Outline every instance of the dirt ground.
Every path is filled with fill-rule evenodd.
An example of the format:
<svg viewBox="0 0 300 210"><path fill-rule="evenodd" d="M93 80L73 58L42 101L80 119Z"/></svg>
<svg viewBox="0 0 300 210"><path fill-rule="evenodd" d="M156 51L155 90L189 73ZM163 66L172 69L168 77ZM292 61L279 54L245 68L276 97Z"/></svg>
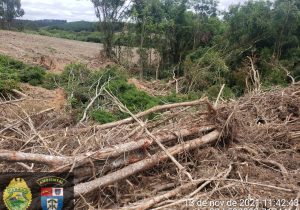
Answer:
<svg viewBox="0 0 300 210"><path fill-rule="evenodd" d="M59 72L63 70L66 65L76 62L87 64L89 68L94 69L105 67L113 63L100 53L103 48L103 44L85 42L45 36L18 32L0 30L0 54L4 54L31 64L40 65L53 72ZM122 48L115 49L116 56L120 56L120 62L130 68L136 68L139 64L139 60L138 49L136 48L121 47ZM152 48L148 58L150 64L154 66L158 66L159 58L157 52Z"/></svg>
<svg viewBox="0 0 300 210"><path fill-rule="evenodd" d="M103 48L103 44L85 42L45 36L29 34L18 32L6 31L0 30L0 54L4 54L23 61L27 63L40 65L54 72L61 72L67 64L74 62L79 62L87 64L91 68L99 68L104 67L112 63L112 62L101 56L100 52ZM131 53L121 53L128 57L128 59L133 65L138 62L137 50L133 49Z"/></svg>

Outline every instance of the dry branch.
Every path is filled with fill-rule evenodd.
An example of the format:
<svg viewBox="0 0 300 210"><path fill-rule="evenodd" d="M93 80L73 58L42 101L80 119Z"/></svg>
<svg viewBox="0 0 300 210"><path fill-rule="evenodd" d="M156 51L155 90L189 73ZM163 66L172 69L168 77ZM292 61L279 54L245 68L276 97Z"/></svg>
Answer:
<svg viewBox="0 0 300 210"><path fill-rule="evenodd" d="M166 193L149 199L145 201L139 202L142 204L138 205L132 205L132 207L126 207L123 209L133 209L144 210L148 209L157 204L163 201L175 196L179 194L183 194L184 192L192 189L202 182L203 182L194 192L190 193L188 197L192 197L193 196L199 192L216 179L223 177L223 178L227 178L232 169L232 165L230 165L229 169L224 172L219 173L219 174L210 180L205 180L201 179L195 180L194 181L176 188ZM184 202L189 198L184 198L168 205L159 208L157 209L164 208L180 204L180 203Z"/></svg>
<svg viewBox="0 0 300 210"><path fill-rule="evenodd" d="M156 106L147 110L143 112L141 112L135 115L138 118L140 118L148 115L155 112L166 110L174 108L181 107L194 106L202 104L207 104L207 98L203 98L205 99L200 99L195 101L178 103L162 105ZM102 129L106 129L118 126L132 122L134 122L134 118L132 117L130 117L119 121L105 124L97 126L94 127L99 130Z"/></svg>
<svg viewBox="0 0 300 210"><path fill-rule="evenodd" d="M281 164L273 160L264 159L260 159L252 158L254 160L259 163L263 163L265 164L274 166L280 169L281 172L283 177L284 177L285 180L288 173L287 169Z"/></svg>
<svg viewBox="0 0 300 210"><path fill-rule="evenodd" d="M163 151L161 151L148 158L130 165L121 169L117 171L96 179L92 181L76 185L74 189L75 197L79 197L79 196L93 191L98 188L103 187L121 180L136 173L140 172L155 166L160 162L165 160L170 157ZM212 131L212 132L200 138L195 139L190 141L179 144L168 149L168 152L173 156L185 151L185 152L199 147L206 144L211 143L218 139L219 135L219 131Z"/></svg>
<svg viewBox="0 0 300 210"><path fill-rule="evenodd" d="M131 115L134 120L138 123L139 123L142 128L144 128L145 131L150 138L155 141L155 142L167 155L171 160L178 168L179 170L187 175L192 182L193 180L193 179L191 175L186 170L173 156L174 155L170 154L163 144L149 131L145 125L145 123L140 120L124 105L114 96L106 90L105 90L107 94L111 96L114 100L117 105L125 112Z"/></svg>
<svg viewBox="0 0 300 210"><path fill-rule="evenodd" d="M188 190L192 189L200 183L204 181L201 180L197 180L193 182L190 182L174 189L166 193L152 198L146 201L142 201L140 205L138 205L130 207L125 207L121 209L128 210L145 210L150 208L156 204L175 196L179 194L181 194L187 191Z"/></svg>
<svg viewBox="0 0 300 210"><path fill-rule="evenodd" d="M103 90L103 89L107 84L110 80L110 79L109 77L108 81L103 84L100 88L101 89L99 89L101 78L102 80L102 75L98 80L97 85L95 91L95 95L91 100L90 102L85 109L82 117L80 121L79 122L79 123L83 123L84 121L87 117L87 113L88 111L92 106L98 97L102 94Z"/></svg>
<svg viewBox="0 0 300 210"><path fill-rule="evenodd" d="M260 91L261 87L260 80L260 76L258 71L255 67L253 58L252 58L249 56L246 57L249 59L251 66L250 77L255 88L255 91Z"/></svg>
<svg viewBox="0 0 300 210"><path fill-rule="evenodd" d="M224 87L225 89L225 84L223 84L220 90L216 100L214 104L214 108L216 108L218 104L219 100L220 99L223 92Z"/></svg>
<svg viewBox="0 0 300 210"><path fill-rule="evenodd" d="M22 99L11 100L0 102L0 105L12 104L15 103L20 102L24 100L24 98L20 98Z"/></svg>
<svg viewBox="0 0 300 210"><path fill-rule="evenodd" d="M22 92L15 89L12 89L12 92L21 97L25 97L23 98L29 97L27 95Z"/></svg>
<svg viewBox="0 0 300 210"><path fill-rule="evenodd" d="M5 129L4 127L1 131L0 129L0 134L7 130L12 128L25 121L29 118L27 117L23 118L22 119L15 122L10 123L12 124L5 125ZM49 108L44 110L37 113L35 113L31 115L28 116L31 117L32 117L40 115L45 114L54 110L56 108L51 107L53 108Z"/></svg>

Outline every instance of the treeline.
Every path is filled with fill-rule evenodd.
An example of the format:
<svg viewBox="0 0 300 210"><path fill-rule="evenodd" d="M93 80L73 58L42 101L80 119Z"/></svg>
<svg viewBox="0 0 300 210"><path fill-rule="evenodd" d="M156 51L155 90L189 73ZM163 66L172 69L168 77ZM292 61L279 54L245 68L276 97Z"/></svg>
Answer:
<svg viewBox="0 0 300 210"><path fill-rule="evenodd" d="M114 45L124 45L138 47L141 59L140 68L142 76L155 76L156 68L160 68L159 79L167 75L171 76L175 68L176 77L184 76L185 80L183 91L201 91L208 88L219 89L221 84L226 83L234 94L240 95L247 89L253 89L257 81L266 87L272 85L285 85L299 79L300 75L300 2L295 0L277 0L273 3L269 1L248 1L243 4L232 5L227 12L221 12L217 10L218 1L212 0L142 0L134 1L128 17L136 24L127 25L120 36L115 36ZM161 59L158 67L150 66L148 60L149 48L155 48L159 53ZM259 77L255 79L251 73L253 71L258 71Z"/></svg>
<svg viewBox="0 0 300 210"><path fill-rule="evenodd" d="M43 19L45 20L26 20L16 19L12 21L12 23L11 27L16 29L19 30L25 30L23 29L32 30L38 30L39 28L46 27L51 27L55 26L59 27L59 26L67 24L67 21L65 20Z"/></svg>
<svg viewBox="0 0 300 210"><path fill-rule="evenodd" d="M25 20L15 19L10 22L9 30L21 31L29 33L55 37L75 40L82 41L98 43L103 43L103 37L101 31L101 25L103 24L97 22L81 21L68 22L65 20L55 20L51 19L39 20ZM114 32L119 33L123 30L125 23L122 22L118 23L114 23ZM7 27L2 27L2 29L8 29Z"/></svg>

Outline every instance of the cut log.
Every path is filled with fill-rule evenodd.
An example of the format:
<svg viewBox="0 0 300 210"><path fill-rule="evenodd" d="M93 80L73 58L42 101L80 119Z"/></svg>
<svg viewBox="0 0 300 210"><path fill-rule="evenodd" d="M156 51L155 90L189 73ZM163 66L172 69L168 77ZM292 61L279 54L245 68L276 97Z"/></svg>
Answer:
<svg viewBox="0 0 300 210"><path fill-rule="evenodd" d="M134 174L145 170L153 167L162 161L168 159L168 155L163 151L161 151L152 156L151 157L135 163L121 169L117 171L96 179L89 182L83 183L76 185L74 189L75 197L79 197L79 196L93 191L96 189L103 187L121 180L126 178ZM168 149L168 152L173 155L177 155L182 152L185 152L199 147L206 144L211 143L217 140L219 136L219 131L213 131L212 132L200 138L195 139L190 141L179 144Z"/></svg>
<svg viewBox="0 0 300 210"><path fill-rule="evenodd" d="M67 164L73 161L73 158L67 157L54 156L50 155L37 154L29 153L25 153L21 152L4 150L0 150L0 161L15 162L23 162L45 164L51 166L57 166L63 164Z"/></svg>
<svg viewBox="0 0 300 210"><path fill-rule="evenodd" d="M95 159L98 160L104 160L110 158L115 158L127 152L129 152L142 148L147 148L151 146L152 142L151 138L147 137L143 137L136 141L131 141L123 144L112 146L114 147L105 148L95 152L89 152L81 155L77 155L77 160L76 167L83 165L89 162L89 158ZM157 139L163 143L174 140L178 139L178 137L186 138L186 137L203 133L203 132L207 132L211 131L216 127L212 126L203 126L205 127L187 129L183 129L178 131L173 132L167 131L161 132L155 135ZM69 164L56 169L54 170L57 171L65 171L71 168L71 164Z"/></svg>
<svg viewBox="0 0 300 210"><path fill-rule="evenodd" d="M97 160L105 160L108 158L115 158L127 152L131 152L140 148L148 147L152 144L151 139L144 137L146 138L140 138L139 140L126 143L107 148L102 149L95 152L88 152L83 154L79 154L75 157L65 156L56 156L40 154L18 152L16 151L0 150L0 161L32 163L36 163L48 165L54 168L54 171L66 171L72 167L76 167L81 166L90 162L90 159ZM205 126L205 127L186 129L184 129L174 132L167 131L161 132L155 135L161 142L167 142L173 140L175 140L179 137L185 138L189 136L195 135L213 130L215 126ZM75 161L75 165L73 165Z"/></svg>

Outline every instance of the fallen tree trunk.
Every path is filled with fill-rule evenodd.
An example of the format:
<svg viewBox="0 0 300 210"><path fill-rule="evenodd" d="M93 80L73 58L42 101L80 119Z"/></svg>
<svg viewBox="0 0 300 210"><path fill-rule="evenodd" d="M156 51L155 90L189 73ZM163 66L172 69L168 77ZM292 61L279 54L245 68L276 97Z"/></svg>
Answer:
<svg viewBox="0 0 300 210"><path fill-rule="evenodd" d="M76 185L74 189L75 197L79 197L79 196L93 191L98 188L103 187L121 180L125 178L134 174L150 168L156 165L160 162L168 159L168 155L163 151L161 151L148 158L130 165L121 169L117 171L96 179L92 181ZM219 135L219 131L212 131L212 132L200 138L195 139L190 141L179 144L168 149L168 152L172 155L176 155L182 152L198 148L199 146L207 144L213 142L218 139Z"/></svg>
<svg viewBox="0 0 300 210"><path fill-rule="evenodd" d="M15 162L34 163L45 164L53 167L54 166L60 165L62 164L66 164L70 163L73 159L69 157L56 156L39 154L26 153L14 151L4 150L0 150L0 161Z"/></svg>
<svg viewBox="0 0 300 210"><path fill-rule="evenodd" d="M88 152L83 154L79 154L75 157L67 156L56 156L40 154L17 152L18 151L0 150L0 161L16 162L33 163L45 164L54 168L54 171L64 171L68 170L72 167L78 167L85 164L90 163L90 159L99 160L105 160L109 158L115 158L127 152L131 152L140 148L148 148L152 143L152 139L145 137L136 141L132 141L122 144L116 145L112 147L99 150L95 152ZM206 126L204 127L187 129L183 129L178 131L172 132L169 131L161 132L155 135L161 142L167 142L173 140L175 140L179 137L186 138L186 137L213 130L215 126Z"/></svg>
<svg viewBox="0 0 300 210"><path fill-rule="evenodd" d="M142 138L137 141L132 141L124 144L118 145L116 145L111 148L107 148L99 151L93 154L86 153L85 156L91 156L92 158L99 159L103 159L101 160L111 157L117 157L125 152L129 152L141 148L149 147L152 143L152 142L151 138L147 137L143 137L145 138ZM201 133L210 131L214 129L216 127L212 126L206 126L204 127L187 129L183 129L178 131L173 132L167 131L156 134L154 136L162 143L177 139L179 137L185 138L189 136L194 135Z"/></svg>
<svg viewBox="0 0 300 210"><path fill-rule="evenodd" d="M54 171L66 171L72 167L77 167L85 164L90 163L90 159L100 160L104 160L110 158L115 158L127 152L130 152L142 148L147 148L152 145L152 141L149 137L145 137L135 141L133 141L107 148L94 152L89 152L84 154L78 155L76 159L72 159L77 163L71 163L62 166L58 166ZM206 126L204 127L187 129L183 129L178 131L172 132L169 131L168 133L164 132L155 135L159 141L163 142L162 143L177 139L179 137L185 138L189 136L213 130L216 127L212 126Z"/></svg>

